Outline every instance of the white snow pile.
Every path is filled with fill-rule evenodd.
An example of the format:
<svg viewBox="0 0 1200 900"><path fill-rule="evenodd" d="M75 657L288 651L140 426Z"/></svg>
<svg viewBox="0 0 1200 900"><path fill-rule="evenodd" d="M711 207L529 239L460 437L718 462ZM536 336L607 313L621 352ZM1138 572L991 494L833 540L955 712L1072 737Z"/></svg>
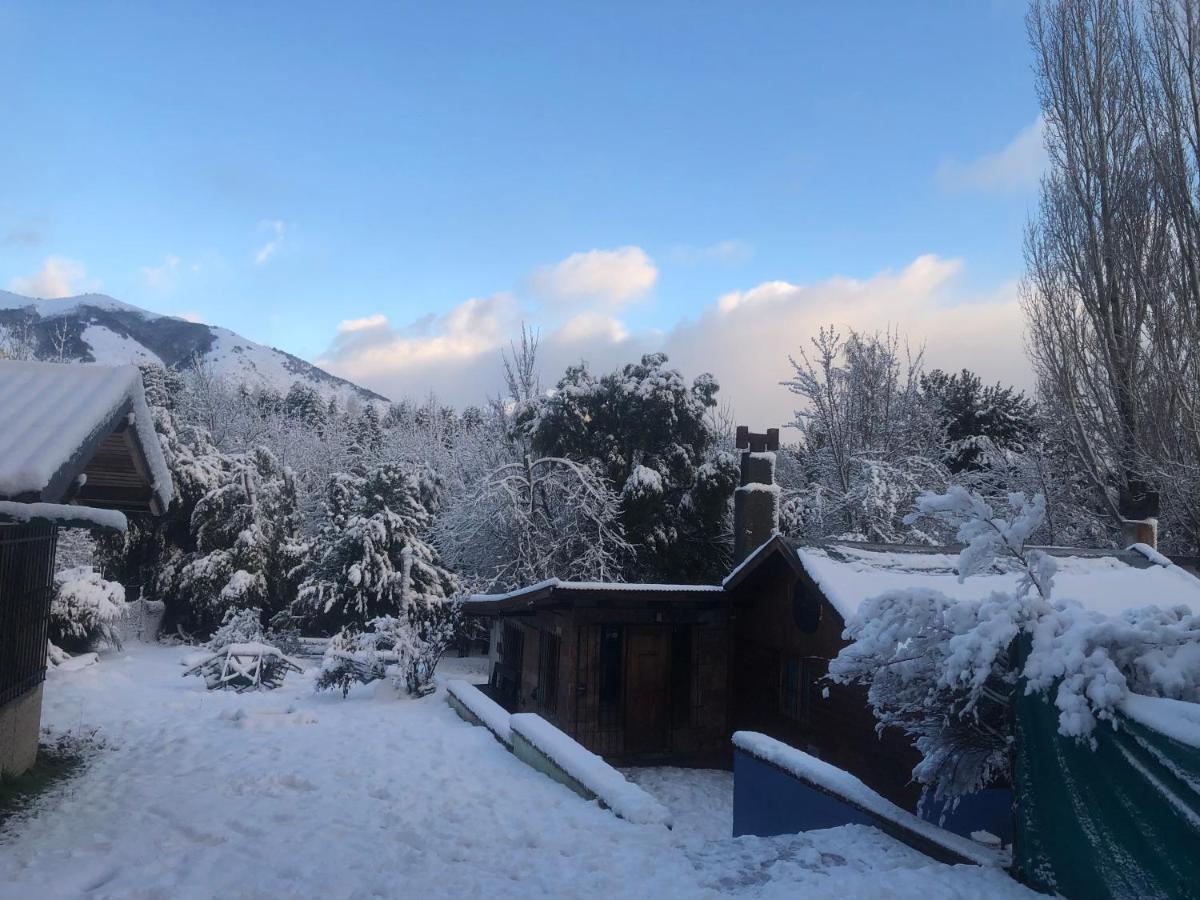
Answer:
<svg viewBox="0 0 1200 900"><path fill-rule="evenodd" d="M531 713L520 713L510 716L510 726L513 733L522 737L623 819L639 824L672 825L669 811L641 788L630 782L616 769L539 716Z"/></svg>
<svg viewBox="0 0 1200 900"><path fill-rule="evenodd" d="M968 839L944 830L895 805L874 791L852 774L777 740L756 732L740 731L733 734L734 746L758 759L771 764L869 813L952 851L980 865L997 866L1005 862L1001 855Z"/></svg>
<svg viewBox="0 0 1200 900"><path fill-rule="evenodd" d="M447 693L456 699L505 745L511 747L512 741L510 722L510 714L497 703L487 696L474 685L462 680L452 680L446 684Z"/></svg>
<svg viewBox="0 0 1200 900"><path fill-rule="evenodd" d="M127 531L127 520L125 515L119 511L74 505L56 504L38 502L28 503L0 500L0 516L15 522L27 522L39 520L59 522L85 523L96 528L122 532Z"/></svg>
<svg viewBox="0 0 1200 900"><path fill-rule="evenodd" d="M133 643L122 653L106 652L101 665L52 676L46 685L42 724L54 735L70 730L96 734L106 744L72 780L48 790L31 810L5 820L0 846L0 893L7 897L96 898L157 897L407 897L818 898L892 897L931 900L1035 897L997 869L938 864L874 828L854 826L770 838L730 837L732 799L729 775L676 770L660 800L672 811L675 829L633 824L583 799L512 756L486 730L465 724L445 702L379 703L380 685L355 686L348 699L312 692L312 671L269 693L207 692L178 677L180 660L193 648ZM468 678L481 661L444 658L438 672ZM646 786L657 794L665 781L655 777ZM300 725L304 713L318 720Z"/></svg>
<svg viewBox="0 0 1200 900"><path fill-rule="evenodd" d="M1121 710L1129 719L1187 746L1200 749L1200 704L1180 701L1161 697L1152 697L1131 693L1122 701Z"/></svg>
<svg viewBox="0 0 1200 900"><path fill-rule="evenodd" d="M51 620L60 634L82 642L98 637L119 646L119 627L126 610L125 588L120 583L106 580L92 566L79 566L58 571L54 577L55 589L50 608Z"/></svg>
<svg viewBox="0 0 1200 900"><path fill-rule="evenodd" d="M12 497L43 492L57 473L108 426L121 408L127 405L150 471L153 489L164 509L169 504L173 491L171 478L146 402L139 370L134 366L105 366L4 360L0 362L0 420L6 423L0 435L0 496Z"/></svg>

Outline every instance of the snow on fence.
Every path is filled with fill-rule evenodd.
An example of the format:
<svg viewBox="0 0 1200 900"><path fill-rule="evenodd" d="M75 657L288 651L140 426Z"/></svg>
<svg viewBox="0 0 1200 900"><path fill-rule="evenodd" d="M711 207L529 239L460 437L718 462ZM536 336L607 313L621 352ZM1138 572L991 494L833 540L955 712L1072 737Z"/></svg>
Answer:
<svg viewBox="0 0 1200 900"><path fill-rule="evenodd" d="M773 738L754 732L740 731L733 734L733 745L743 754L795 780L806 793L804 802L819 817L808 828L822 828L845 824L869 824L941 862L999 866L1006 861L1001 853L938 827L895 805L874 791L853 775ZM743 804L747 802L745 770L738 772L738 765L744 761L735 755L735 822L741 790ZM778 797L784 794L776 788L770 788Z"/></svg>
<svg viewBox="0 0 1200 900"><path fill-rule="evenodd" d="M514 755L589 799L597 799L621 818L637 824L657 824L671 828L671 816L667 809L643 789L629 781L615 768L536 714L522 713L510 716Z"/></svg>
<svg viewBox="0 0 1200 900"><path fill-rule="evenodd" d="M447 700L460 716L473 724L485 727L502 743L511 750L513 742L510 726L510 714L475 686L462 680L455 680L447 683Z"/></svg>

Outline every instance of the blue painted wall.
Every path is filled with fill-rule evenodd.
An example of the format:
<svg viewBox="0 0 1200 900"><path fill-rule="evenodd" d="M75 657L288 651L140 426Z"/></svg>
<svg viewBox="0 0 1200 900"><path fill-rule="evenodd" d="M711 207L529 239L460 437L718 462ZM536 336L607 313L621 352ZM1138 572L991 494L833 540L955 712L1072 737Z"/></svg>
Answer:
<svg viewBox="0 0 1200 900"><path fill-rule="evenodd" d="M734 836L745 835L767 836L796 833L851 824L876 824L872 817L805 784L781 770L735 748L734 755ZM973 831L986 830L1010 844L1013 839L1012 795L1010 790L985 790L963 800L940 827L968 838ZM929 802L921 807L921 816L936 825L943 806Z"/></svg>
<svg viewBox="0 0 1200 900"><path fill-rule="evenodd" d="M997 836L1007 845L1013 842L1014 832L1013 796L1010 789L987 789L963 798L955 810L947 814L945 822L938 822L945 804L935 802L930 796L924 799L918 810L919 815L926 820L956 834L967 837L973 832L983 830Z"/></svg>
<svg viewBox="0 0 1200 900"><path fill-rule="evenodd" d="M734 756L734 836L747 835L768 836L834 827L847 824L872 824L872 819L858 810L807 786L777 768L735 749Z"/></svg>

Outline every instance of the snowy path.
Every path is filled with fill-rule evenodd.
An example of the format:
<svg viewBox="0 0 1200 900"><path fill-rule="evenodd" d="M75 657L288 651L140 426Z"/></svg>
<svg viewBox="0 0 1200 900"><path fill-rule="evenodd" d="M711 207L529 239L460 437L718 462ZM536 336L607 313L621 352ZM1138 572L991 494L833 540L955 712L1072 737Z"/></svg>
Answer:
<svg viewBox="0 0 1200 900"><path fill-rule="evenodd" d="M644 783L678 811L680 828L629 825L519 763L484 731L461 722L438 696L412 702L369 687L341 696L313 694L309 678L292 676L281 691L256 696L208 693L196 679L181 679L183 649L138 645L79 672L53 673L46 688L45 723L57 731L97 729L107 745L82 776L44 798L36 813L13 820L0 838L0 897L115 897L392 897L667 896L978 897L1026 896L1000 873L936 864L869 828L843 828L784 838L727 838L727 774L707 773L696 783L671 770L646 770ZM461 673L477 661L450 659L446 664Z"/></svg>

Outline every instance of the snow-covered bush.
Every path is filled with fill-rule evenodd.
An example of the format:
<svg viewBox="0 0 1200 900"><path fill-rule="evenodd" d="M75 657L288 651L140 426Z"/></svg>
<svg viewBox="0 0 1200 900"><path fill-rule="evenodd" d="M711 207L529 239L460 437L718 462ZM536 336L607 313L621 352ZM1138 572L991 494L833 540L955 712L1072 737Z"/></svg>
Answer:
<svg viewBox="0 0 1200 900"><path fill-rule="evenodd" d="M1075 598L1053 596L1056 563L1050 555L1026 546L1045 515L1044 499L1016 493L1009 496L1010 512L1001 517L983 499L956 485L946 493L922 495L912 520L925 516L953 524L964 547L958 562L959 580L990 570L1002 556L1022 574L1014 591L993 593L981 600L957 600L930 588L895 589L865 600L845 629L850 643L829 666L830 677L836 682L864 684L880 725L899 727L911 736L922 758L912 774L940 798L956 798L985 786L1009 769L1012 746L1010 703L1023 678L1025 692L1053 693L1061 734L1087 741L1100 720L1111 720L1130 691L1200 701L1200 618L1184 608L1165 609L1149 606L1112 617L1085 609ZM1022 634L1029 635L1031 648L1022 667L1018 666L1013 642Z"/></svg>
<svg viewBox="0 0 1200 900"><path fill-rule="evenodd" d="M396 686L415 696L422 696L433 690L433 677L436 666L455 634L457 606L446 604L416 615L384 616L370 622L366 630L343 630L332 638L324 656L316 682L316 690L340 689L345 698L353 684L370 682L388 677L393 678Z"/></svg>
<svg viewBox="0 0 1200 900"><path fill-rule="evenodd" d="M91 566L79 566L56 572L50 612L50 638L52 643L70 651L83 650L100 639L119 647L119 623L126 606L124 587L117 582L106 580Z"/></svg>
<svg viewBox="0 0 1200 900"><path fill-rule="evenodd" d="M212 635L205 645L208 649L219 650L231 644L264 643L266 639L261 623L261 611L257 608L248 608L240 609L234 608L226 611L221 624Z"/></svg>

